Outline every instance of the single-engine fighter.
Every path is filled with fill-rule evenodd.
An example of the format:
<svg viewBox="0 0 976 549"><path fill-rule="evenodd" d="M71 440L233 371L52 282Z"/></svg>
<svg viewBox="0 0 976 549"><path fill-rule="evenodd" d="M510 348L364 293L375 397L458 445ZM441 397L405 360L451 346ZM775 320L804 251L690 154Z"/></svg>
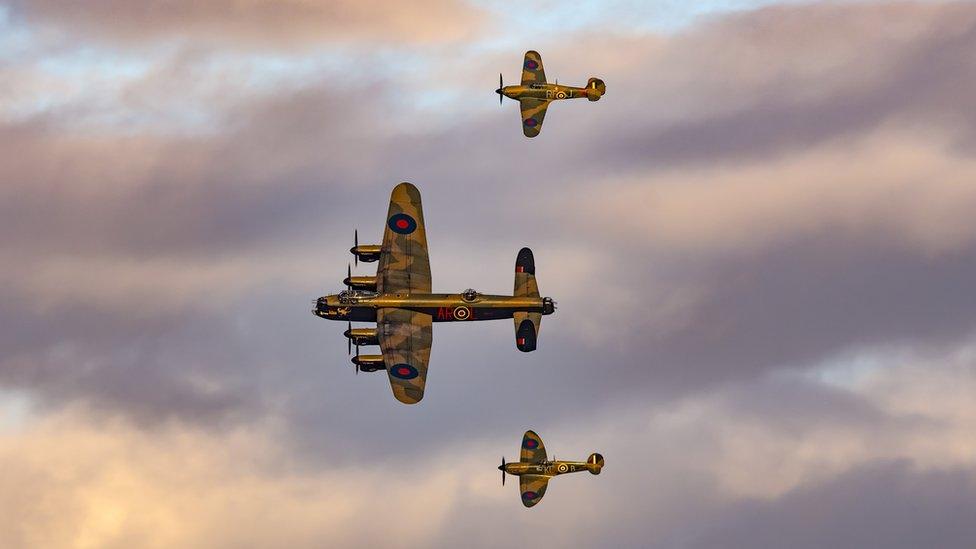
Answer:
<svg viewBox="0 0 976 549"><path fill-rule="evenodd" d="M502 462L498 469L502 471L502 482L504 486L506 473L519 477L519 486L522 503L527 507L532 507L541 501L547 489L548 482L553 476L583 471L588 471L592 474L599 475L604 465L604 457L598 453L592 453L586 462L548 460L544 445L540 437L534 431L530 430L523 435L519 462L507 463L503 457Z"/></svg>
<svg viewBox="0 0 976 549"><path fill-rule="evenodd" d="M499 87L496 91L500 104L505 96L519 101L524 135L531 138L537 136L540 132L547 108L552 101L585 97L591 101L598 101L606 92L605 83L600 78L590 77L585 87L575 87L559 85L558 83L547 83L540 54L530 50L525 54L520 85L504 86L502 75L499 76Z"/></svg>
<svg viewBox="0 0 976 549"><path fill-rule="evenodd" d="M540 297L535 275L534 257L530 249L522 248L516 257L514 296L486 295L470 289L458 294L431 294L431 277L420 192L411 183L400 183L392 192L382 245L359 245L357 232L351 252L358 260L379 262L376 276L351 276L351 266L344 282L348 289L337 294L318 298L313 314L325 319L347 321L349 328L345 331L350 353L352 345L356 345L356 354L352 361L358 371L374 372L386 370L396 399L407 404L417 403L423 398L432 338L432 322L473 321L514 318L516 345L521 352L535 351L542 317L554 313L555 303L550 297ZM359 346L379 345L382 355L360 355ZM351 322L376 322L376 328L353 328Z"/></svg>

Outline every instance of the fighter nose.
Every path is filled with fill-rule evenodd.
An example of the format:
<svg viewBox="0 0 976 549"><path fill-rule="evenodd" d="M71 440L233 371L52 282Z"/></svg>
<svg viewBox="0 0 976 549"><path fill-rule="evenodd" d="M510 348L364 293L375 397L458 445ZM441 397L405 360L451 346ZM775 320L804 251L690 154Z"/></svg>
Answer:
<svg viewBox="0 0 976 549"><path fill-rule="evenodd" d="M504 471L504 465L500 465L497 469L503 471Z"/></svg>
<svg viewBox="0 0 976 549"><path fill-rule="evenodd" d="M499 88L495 90L495 93L500 94L502 94L502 88Z"/></svg>

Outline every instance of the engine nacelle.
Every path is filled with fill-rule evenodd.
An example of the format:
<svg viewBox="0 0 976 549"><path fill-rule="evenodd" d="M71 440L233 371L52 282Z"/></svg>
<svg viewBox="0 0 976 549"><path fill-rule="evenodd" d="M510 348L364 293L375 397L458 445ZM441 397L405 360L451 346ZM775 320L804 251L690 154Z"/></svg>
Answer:
<svg viewBox="0 0 976 549"><path fill-rule="evenodd" d="M373 372L381 370L385 370L385 363L382 355L357 355L350 360L358 366L360 370L367 372Z"/></svg>
<svg viewBox="0 0 976 549"><path fill-rule="evenodd" d="M373 328L351 328L353 329L348 329L342 334L346 337L351 340L353 345L361 346L374 345L379 345L377 329Z"/></svg>
<svg viewBox="0 0 976 549"><path fill-rule="evenodd" d="M350 252L357 257L359 261L368 262L366 263L373 262L380 260L381 250L381 245L357 245L350 248Z"/></svg>
<svg viewBox="0 0 976 549"><path fill-rule="evenodd" d="M376 292L377 284L377 276L348 276L343 280L343 284L353 289L372 291Z"/></svg>

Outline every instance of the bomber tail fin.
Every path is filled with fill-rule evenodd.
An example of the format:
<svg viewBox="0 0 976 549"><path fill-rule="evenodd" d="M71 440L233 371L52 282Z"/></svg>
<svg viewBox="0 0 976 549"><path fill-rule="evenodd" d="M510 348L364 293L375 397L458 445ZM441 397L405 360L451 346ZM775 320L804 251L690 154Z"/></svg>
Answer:
<svg viewBox="0 0 976 549"><path fill-rule="evenodd" d="M515 272L514 297L541 297L535 276L535 268L534 257L531 249L524 247L518 253L515 266ZM517 349L524 352L530 352L536 349L537 340L542 314L533 312L515 312L514 319Z"/></svg>
<svg viewBox="0 0 976 549"><path fill-rule="evenodd" d="M600 474L605 462L603 456L598 453L592 453L588 458L586 466L588 471L592 474L596 475Z"/></svg>
<svg viewBox="0 0 976 549"><path fill-rule="evenodd" d="M587 96L590 101L598 101L606 92L606 86L603 80L595 77L590 77L587 83Z"/></svg>

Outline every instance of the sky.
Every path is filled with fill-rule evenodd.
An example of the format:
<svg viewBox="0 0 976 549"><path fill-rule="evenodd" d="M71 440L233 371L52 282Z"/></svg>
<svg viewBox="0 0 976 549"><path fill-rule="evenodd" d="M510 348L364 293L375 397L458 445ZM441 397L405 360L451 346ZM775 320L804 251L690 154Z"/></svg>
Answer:
<svg viewBox="0 0 976 549"><path fill-rule="evenodd" d="M7 547L424 547L859 548L976 547L976 143L976 59L976 3L932 1L735 2L373 1L0 0L0 509L0 545ZM363 243L380 241L390 189L402 180L416 184L423 196L434 291L510 292L516 251L532 246L541 290L560 306L544 320L536 353L519 353L510 321L436 325L425 399L414 407L396 402L383 374L353 373L341 327L310 315L314 298L340 290L355 229ZM541 52L549 79L581 85L594 75L608 84L602 100L552 105L539 138L522 137L515 102L496 103L497 72L514 84L525 49ZM596 450L607 459L601 475L554 478L542 503L525 510L512 480L502 488L497 465L517 458L522 431L532 428L559 459L583 459ZM353 274L370 275L375 264L359 264Z"/></svg>

